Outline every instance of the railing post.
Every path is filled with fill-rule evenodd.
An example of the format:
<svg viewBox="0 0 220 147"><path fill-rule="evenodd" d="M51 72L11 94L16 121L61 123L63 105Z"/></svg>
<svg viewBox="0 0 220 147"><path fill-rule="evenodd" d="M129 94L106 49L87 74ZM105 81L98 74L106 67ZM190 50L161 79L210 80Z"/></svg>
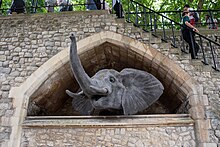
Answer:
<svg viewBox="0 0 220 147"><path fill-rule="evenodd" d="M150 27L151 31L153 31L153 27L152 18L152 14L153 13L149 12L150 16L150 25L151 29Z"/></svg>
<svg viewBox="0 0 220 147"><path fill-rule="evenodd" d="M214 64L213 68L216 70L218 70L216 63L213 49L210 41L209 40L209 45L210 47L213 60L213 64Z"/></svg>
<svg viewBox="0 0 220 147"><path fill-rule="evenodd" d="M136 10L135 8L136 13L136 17L135 22L136 26L138 26L138 5L136 3Z"/></svg>
<svg viewBox="0 0 220 147"><path fill-rule="evenodd" d="M201 36L199 36L200 40L200 44L203 56L204 61L202 61L205 65L209 65L208 64L205 54L202 42L202 40Z"/></svg>
<svg viewBox="0 0 220 147"><path fill-rule="evenodd" d="M147 26L146 17L146 8L145 7L143 8L144 12L144 18L143 16L144 20L144 29L147 30Z"/></svg>
<svg viewBox="0 0 220 147"><path fill-rule="evenodd" d="M164 21L164 17L162 15L162 19L163 31L163 39L165 40L166 39L165 26Z"/></svg>
<svg viewBox="0 0 220 147"><path fill-rule="evenodd" d="M175 35L174 32L173 25L173 21L171 21L171 27L173 39L173 46L176 47Z"/></svg>
<svg viewBox="0 0 220 147"><path fill-rule="evenodd" d="M32 0L31 5L31 13L35 13L34 10L34 0Z"/></svg>
<svg viewBox="0 0 220 147"><path fill-rule="evenodd" d="M179 11L179 14L180 18L179 16L180 20L179 22L181 23L182 19L182 14L181 13L183 12Z"/></svg>
<svg viewBox="0 0 220 147"><path fill-rule="evenodd" d="M128 22L130 22L130 5L131 1L129 0L128 1Z"/></svg>
<svg viewBox="0 0 220 147"><path fill-rule="evenodd" d="M156 36L157 23L156 21L157 21L155 17L155 13L153 13L154 15L154 31Z"/></svg>

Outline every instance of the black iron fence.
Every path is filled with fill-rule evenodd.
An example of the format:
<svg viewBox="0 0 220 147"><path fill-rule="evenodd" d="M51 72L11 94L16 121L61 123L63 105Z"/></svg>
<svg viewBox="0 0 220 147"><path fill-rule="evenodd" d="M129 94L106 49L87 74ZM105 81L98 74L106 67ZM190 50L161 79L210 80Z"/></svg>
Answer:
<svg viewBox="0 0 220 147"><path fill-rule="evenodd" d="M176 44L177 40L175 39L179 37L173 32L177 30L181 32L180 29L184 27L183 25L178 22L175 21L162 14L144 6L144 5L139 3L132 0L130 0L128 4L128 9L126 13L126 18L128 22L132 22L136 26L140 27L144 30L150 32L155 36L161 36L162 40L166 42L171 41L171 43L173 47L177 47L182 49L182 51L186 52L186 44L184 40L183 39L183 35L180 33L181 44ZM214 69L218 71L220 71L219 67L220 65L219 61L220 59L220 53L218 53L220 50L220 44L200 34L195 32L191 29L189 28L185 28L189 30L191 41L194 37L193 38L194 33L198 39L198 43L200 48L200 52L202 55L203 61L202 61L205 65L212 64ZM196 56L196 50L195 48L197 44L193 43L192 48L193 56ZM208 45L208 49L205 45L204 44Z"/></svg>
<svg viewBox="0 0 220 147"><path fill-rule="evenodd" d="M214 10L208 9L210 10L196 10L190 11L197 14L198 16L198 22L195 22L197 27L206 27L210 29L216 29L220 24L219 20L218 20L220 17L220 9L218 10ZM182 19L182 11L159 11L161 12L157 12L159 13L170 18L171 19L175 20L180 23L181 23Z"/></svg>
<svg viewBox="0 0 220 147"><path fill-rule="evenodd" d="M220 20L218 20L220 16L219 17L220 12L220 8L219 10L194 10L191 12L198 13L199 15L199 19L196 23L195 25L198 27L206 27L212 29L216 29L218 28L214 28L214 26L220 26ZM157 13L167 17L180 23L182 22L182 11L159 11L161 12L157 12ZM134 9L131 11L129 13L131 17L132 13L134 15L141 16L146 15L150 17L153 17L152 11L146 8L142 8L138 7L137 8L137 10L133 11L135 8L133 8L137 6L134 5L128 5L128 9ZM167 24L166 26L170 25L169 20L167 23L167 20L162 21L166 24ZM157 23L157 26L161 26L163 25L159 20ZM159 15L157 15L158 19L164 19ZM147 21L144 23L149 23L147 22L149 18L147 18L143 21ZM181 27L177 25L176 28ZM138 20L141 21L141 19ZM211 26L212 26L212 27L208 27Z"/></svg>

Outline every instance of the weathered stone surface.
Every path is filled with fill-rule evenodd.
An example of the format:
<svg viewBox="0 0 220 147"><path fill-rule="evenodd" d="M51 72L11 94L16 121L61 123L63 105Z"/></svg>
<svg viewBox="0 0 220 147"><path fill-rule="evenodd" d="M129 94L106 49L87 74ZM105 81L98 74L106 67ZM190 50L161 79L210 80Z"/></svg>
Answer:
<svg viewBox="0 0 220 147"><path fill-rule="evenodd" d="M116 22L115 17L107 14L96 14L92 12L78 15L71 12L70 13L41 15L19 16L6 16L0 18L0 66L0 101L1 103L0 116L11 116L16 108L11 107L12 101L8 96L10 88L16 86L20 86L22 82L30 76L35 70L49 59L65 48L69 47L69 42L68 38L71 33L77 34L79 40L92 35L97 32L105 30L119 33L129 37L136 38L142 42L149 43L150 40L153 43L161 43L161 41L152 37L149 33L139 33L142 31L133 27L133 25L120 22ZM124 146L150 146L159 142L161 146L195 146L195 138L193 129L183 128L178 127L173 129L168 127L165 131L161 129L150 128L146 131L128 128L122 128L115 131L114 129L92 129L92 132L88 133L90 130L75 129L65 130L54 129L50 130L33 129L25 129L22 138L22 145L27 146L60 146L60 144L68 146L83 146L83 135L88 134L89 137L85 137L85 142L86 146L92 143L90 137L97 141L97 146L114 146L112 137L116 146L120 143ZM210 138L207 142L206 146L215 146L219 145L219 132L220 128L219 119L220 77L219 73L215 72L208 66L203 66L198 62L191 62L189 54L178 53L175 49L167 49L165 44L161 45L155 45L161 52L165 54L191 75L191 77L203 87L201 99L205 98L204 103L206 107L205 111L206 115L204 117L211 122ZM0 140L8 141L11 133L11 125L7 124L9 126L0 128ZM219 36L218 30L208 30L208 32ZM54 139L51 134L55 134L54 138L57 137L57 141L51 142L48 138ZM208 48L207 44L204 43L204 47ZM34 137L41 140L33 140ZM2 146L6 146L5 144L1 142ZM119 140L119 135L121 138L121 143ZM18 25L9 25L11 24L20 24ZM190 134L183 132L191 132ZM157 130L154 133L153 129ZM97 134L96 139L94 134ZM139 136L139 138L134 137Z"/></svg>
<svg viewBox="0 0 220 147"><path fill-rule="evenodd" d="M4 91L9 91L10 89L10 85L2 85L1 90Z"/></svg>
<svg viewBox="0 0 220 147"><path fill-rule="evenodd" d="M189 127L158 127L136 128L69 128L57 129L53 128L49 129L24 129L23 134L23 139L22 144L25 140L27 146L32 147L40 144L43 146L64 146L68 144L70 146L132 146L136 147L155 146L183 146L185 147L190 146L195 147L195 141L190 134L193 133L193 127L187 126ZM168 131L172 133L169 135L165 132ZM175 138L184 138L177 141ZM175 136L174 138L170 136Z"/></svg>
<svg viewBox="0 0 220 147"><path fill-rule="evenodd" d="M0 55L0 61L6 61L6 56L4 55Z"/></svg>
<svg viewBox="0 0 220 147"><path fill-rule="evenodd" d="M11 68L4 68L0 67L0 73L10 74L9 73L11 72Z"/></svg>

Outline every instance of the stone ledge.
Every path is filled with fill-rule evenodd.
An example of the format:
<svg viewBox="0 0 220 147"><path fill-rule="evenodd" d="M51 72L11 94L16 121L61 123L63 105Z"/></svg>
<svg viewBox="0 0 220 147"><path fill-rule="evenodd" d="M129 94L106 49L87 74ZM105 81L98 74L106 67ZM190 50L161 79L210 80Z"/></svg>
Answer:
<svg viewBox="0 0 220 147"><path fill-rule="evenodd" d="M25 118L27 119L23 122L22 126L23 128L38 127L75 127L79 128L90 127L90 128L95 127L136 127L157 126L189 126L194 124L194 121L190 118L188 114L167 114L163 115L142 115L120 116L30 116Z"/></svg>
<svg viewBox="0 0 220 147"><path fill-rule="evenodd" d="M36 17L41 18L42 16L45 17L50 17L50 16L52 17L57 16L61 17L70 16L79 16L77 15L81 16L84 15L82 16L95 15L112 15L113 19L114 17L117 18L113 15L115 14L109 14L108 11L104 10L91 10L89 11L68 11L62 12L46 13L34 13L22 14L8 15L0 16L0 20L14 19L23 18L27 19L28 18L38 18Z"/></svg>

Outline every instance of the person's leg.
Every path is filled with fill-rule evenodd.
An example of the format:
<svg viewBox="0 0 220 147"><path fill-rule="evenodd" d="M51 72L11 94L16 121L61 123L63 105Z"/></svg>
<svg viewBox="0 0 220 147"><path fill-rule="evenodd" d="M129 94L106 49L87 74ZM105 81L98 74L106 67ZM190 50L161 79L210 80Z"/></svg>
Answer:
<svg viewBox="0 0 220 147"><path fill-rule="evenodd" d="M191 58L194 59L196 58L193 52L193 44L194 46L194 50L195 48L195 43L194 45L192 40L194 39L193 35L190 35L190 32L188 30L184 30L186 31L183 31L183 39L188 43L189 47L189 53L191 54Z"/></svg>
<svg viewBox="0 0 220 147"><path fill-rule="evenodd" d="M189 37L188 36L189 40L189 42L191 57L193 59L197 59L198 58L197 55L199 48L198 44L195 42L195 34L192 32L188 31Z"/></svg>
<svg viewBox="0 0 220 147"><path fill-rule="evenodd" d="M190 41L191 43L189 33L186 29L185 31L182 31L183 38L190 46Z"/></svg>

